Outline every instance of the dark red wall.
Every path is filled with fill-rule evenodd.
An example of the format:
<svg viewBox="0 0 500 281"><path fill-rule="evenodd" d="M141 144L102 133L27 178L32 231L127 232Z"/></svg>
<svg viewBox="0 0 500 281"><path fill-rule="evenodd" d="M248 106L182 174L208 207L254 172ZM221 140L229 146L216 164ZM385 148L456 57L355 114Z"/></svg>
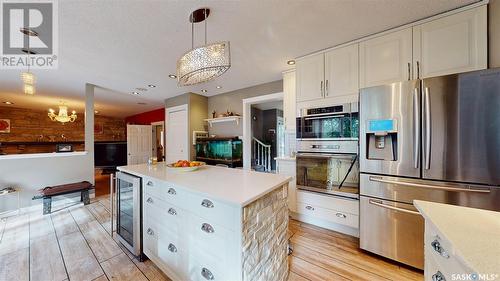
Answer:
<svg viewBox="0 0 500 281"><path fill-rule="evenodd" d="M148 125L154 122L163 121L165 120L165 110L164 108L160 108L152 111L146 112L131 116L125 118L126 124L144 125Z"/></svg>

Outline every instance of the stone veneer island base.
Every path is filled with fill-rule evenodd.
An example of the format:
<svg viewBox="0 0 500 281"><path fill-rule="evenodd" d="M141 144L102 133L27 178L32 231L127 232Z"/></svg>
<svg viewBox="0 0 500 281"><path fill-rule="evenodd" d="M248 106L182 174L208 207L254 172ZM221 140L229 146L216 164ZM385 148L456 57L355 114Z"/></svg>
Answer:
<svg viewBox="0 0 500 281"><path fill-rule="evenodd" d="M243 278L248 281L259 280L271 280L282 281L287 280L288 274L288 264L287 259L288 245L287 232L289 220L287 198L287 185L276 189L263 197L244 207L243 212Z"/></svg>
<svg viewBox="0 0 500 281"><path fill-rule="evenodd" d="M144 164L120 167L119 171L140 177L142 182L142 221L143 253L173 280L188 280L267 281L286 281L288 276L288 243L287 238L288 224L287 187L291 178L286 176L235 169L208 166L194 172L180 173L161 164L150 166Z"/></svg>

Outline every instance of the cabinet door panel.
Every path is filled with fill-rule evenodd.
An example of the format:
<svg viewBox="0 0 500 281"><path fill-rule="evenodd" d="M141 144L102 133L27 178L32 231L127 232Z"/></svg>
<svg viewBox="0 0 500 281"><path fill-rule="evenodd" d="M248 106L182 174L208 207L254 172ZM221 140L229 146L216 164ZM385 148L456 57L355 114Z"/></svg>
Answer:
<svg viewBox="0 0 500 281"><path fill-rule="evenodd" d="M432 21L415 27L414 30L414 57L415 61L414 66L419 60L420 68L420 78L425 78L450 74L483 69L487 69L487 13L486 6L482 6L477 8Z"/></svg>
<svg viewBox="0 0 500 281"><path fill-rule="evenodd" d="M328 98L345 95L357 94L359 89L359 66L358 59L359 55L358 48L358 44L352 45L330 51L325 54L325 97Z"/></svg>
<svg viewBox="0 0 500 281"><path fill-rule="evenodd" d="M360 55L360 88L382 85L412 79L411 62L412 64L412 28L408 28L400 31L365 41L360 43L359 49Z"/></svg>
<svg viewBox="0 0 500 281"><path fill-rule="evenodd" d="M319 54L313 56L298 60L296 64L297 94L297 101L306 101L318 99L322 98L324 78L324 54Z"/></svg>

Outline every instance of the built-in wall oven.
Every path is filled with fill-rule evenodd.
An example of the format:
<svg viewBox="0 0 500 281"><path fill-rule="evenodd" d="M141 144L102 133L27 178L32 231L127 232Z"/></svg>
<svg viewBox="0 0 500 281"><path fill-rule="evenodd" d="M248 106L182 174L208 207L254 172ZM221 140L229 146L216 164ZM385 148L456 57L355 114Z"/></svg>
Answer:
<svg viewBox="0 0 500 281"><path fill-rule="evenodd" d="M300 109L296 124L297 128L296 132L298 140L358 140L359 131L358 103L347 103L343 104L324 107L306 108Z"/></svg>
<svg viewBox="0 0 500 281"><path fill-rule="evenodd" d="M302 151L297 153L296 160L296 175L297 186L299 189L322 193L339 196L357 199L359 198L359 179L358 172L359 166L358 164L357 153L317 152L310 152Z"/></svg>
<svg viewBox="0 0 500 281"><path fill-rule="evenodd" d="M119 240L133 255L140 256L142 252L141 237L142 233L141 228L141 178L122 172L116 172L116 191L117 203L116 207L117 223L116 232Z"/></svg>

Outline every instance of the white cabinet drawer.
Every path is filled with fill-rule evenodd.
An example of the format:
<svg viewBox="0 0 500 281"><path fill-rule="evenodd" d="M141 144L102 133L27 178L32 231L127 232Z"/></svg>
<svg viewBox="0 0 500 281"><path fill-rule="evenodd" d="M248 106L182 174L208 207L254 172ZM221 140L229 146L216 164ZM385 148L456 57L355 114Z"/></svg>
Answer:
<svg viewBox="0 0 500 281"><path fill-rule="evenodd" d="M431 259L436 262L441 270L447 272L461 274L465 274L473 272L458 259L451 244L440 235L432 223L426 221L425 230L425 240L424 244L425 250L425 256L426 260Z"/></svg>
<svg viewBox="0 0 500 281"><path fill-rule="evenodd" d="M155 196L145 193L143 198L144 202L143 203L144 217L157 223L172 232L177 232L182 224L182 219L185 214L185 210L164 201Z"/></svg>
<svg viewBox="0 0 500 281"><path fill-rule="evenodd" d="M183 258L187 253L185 248L185 244L182 244L178 236L176 237L168 234L168 232L162 232L158 240L158 252L157 256L170 270L174 271L177 276L183 276L184 268L184 262Z"/></svg>
<svg viewBox="0 0 500 281"><path fill-rule="evenodd" d="M338 197L323 195L305 191L299 190L297 192L297 202L305 204L315 205L315 206L339 211L345 213L349 213L355 215L359 215L359 201L352 199L343 199Z"/></svg>
<svg viewBox="0 0 500 281"><path fill-rule="evenodd" d="M189 219L189 229L188 233L189 237L189 244L190 250L203 252L211 256L216 256L220 261L225 261L231 249L227 245L232 245L235 235L233 232L214 222L206 219L191 215Z"/></svg>
<svg viewBox="0 0 500 281"><path fill-rule="evenodd" d="M188 268L189 276L188 280L195 281L205 281L209 280L220 281L227 281L238 280L235 278L230 277L232 270L226 267L226 264L214 257L198 251L189 252L189 258Z"/></svg>
<svg viewBox="0 0 500 281"><path fill-rule="evenodd" d="M161 199L178 206L183 206L187 201L187 192L182 189L178 188L171 184L145 177L143 179L143 186L144 192L158 197Z"/></svg>
<svg viewBox="0 0 500 281"><path fill-rule="evenodd" d="M143 223L143 248L145 252L152 254L156 256L157 256L158 252L158 234L157 227L156 223L153 222L149 220L145 219Z"/></svg>
<svg viewBox="0 0 500 281"><path fill-rule="evenodd" d="M220 202L208 197L196 194L189 193L188 203L187 204L189 212L193 213L195 215L205 219L223 226L228 229L235 230L237 224L237 220L236 216L241 212L237 208Z"/></svg>
<svg viewBox="0 0 500 281"><path fill-rule="evenodd" d="M356 215L344 212L324 208L317 205L310 204L299 202L297 204L297 212L301 214L308 215L324 220L335 223L348 226L354 228L359 228L359 217Z"/></svg>

